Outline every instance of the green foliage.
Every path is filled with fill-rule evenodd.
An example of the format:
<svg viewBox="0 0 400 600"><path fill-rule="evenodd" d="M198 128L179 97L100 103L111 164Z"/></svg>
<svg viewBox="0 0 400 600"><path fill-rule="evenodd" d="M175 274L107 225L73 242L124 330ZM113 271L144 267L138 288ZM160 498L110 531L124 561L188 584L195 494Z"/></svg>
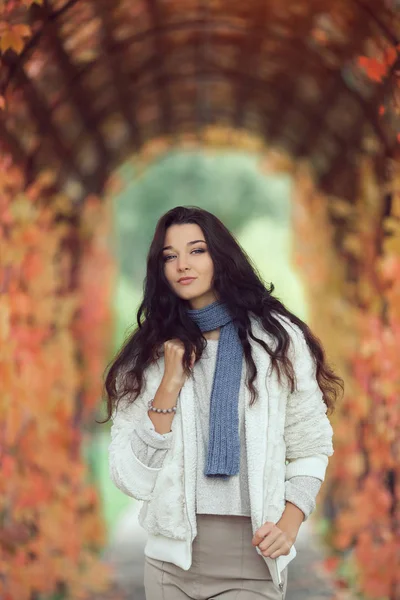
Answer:
<svg viewBox="0 0 400 600"><path fill-rule="evenodd" d="M277 223L287 223L290 207L289 203L290 179L286 176L266 176L258 169L259 157L241 152L217 153L186 152L174 151L159 160L140 177L135 179L133 168L127 164L119 171L126 184L125 188L116 199L115 205L117 244L117 250L122 272L130 281L140 281L144 278L146 255L157 221L164 212L178 205L195 205L215 213L237 236L248 221L268 216Z"/></svg>

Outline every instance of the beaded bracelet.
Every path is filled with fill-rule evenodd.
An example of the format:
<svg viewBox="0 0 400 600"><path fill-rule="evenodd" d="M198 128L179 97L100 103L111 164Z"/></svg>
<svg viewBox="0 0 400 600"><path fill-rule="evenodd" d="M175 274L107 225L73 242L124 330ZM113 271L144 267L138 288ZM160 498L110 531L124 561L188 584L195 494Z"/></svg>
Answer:
<svg viewBox="0 0 400 600"><path fill-rule="evenodd" d="M151 399L148 403L148 409L155 412L160 413L165 413L163 414L169 413L176 412L177 408L177 405L174 406L170 408L165 409L157 408L153 406L153 400L155 399Z"/></svg>

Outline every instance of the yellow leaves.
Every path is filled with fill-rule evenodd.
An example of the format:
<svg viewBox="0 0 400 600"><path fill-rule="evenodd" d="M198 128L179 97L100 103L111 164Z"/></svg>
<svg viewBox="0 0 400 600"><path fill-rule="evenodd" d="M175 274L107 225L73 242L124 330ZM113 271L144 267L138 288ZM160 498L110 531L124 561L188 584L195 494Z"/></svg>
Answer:
<svg viewBox="0 0 400 600"><path fill-rule="evenodd" d="M329 197L329 209L332 215L339 218L344 218L348 219L350 217L354 214L354 207L349 201L336 197Z"/></svg>
<svg viewBox="0 0 400 600"><path fill-rule="evenodd" d="M346 252L355 256L355 257L359 257L362 255L363 249L362 245L362 241L357 233L350 233L345 236L343 243L343 248Z"/></svg>
<svg viewBox="0 0 400 600"><path fill-rule="evenodd" d="M8 50L13 50L17 55L21 53L25 45L24 38L31 37L31 30L29 26L24 24L17 24L13 25L3 21L0 24L0 50L3 54Z"/></svg>
<svg viewBox="0 0 400 600"><path fill-rule="evenodd" d="M385 233L396 235L400 237L400 218L396 217L388 217L384 219L383 224Z"/></svg>
<svg viewBox="0 0 400 600"><path fill-rule="evenodd" d="M10 50L19 55L25 47L26 39L31 37L32 31L29 25L20 22L16 23L15 19L19 20L23 17L29 18L26 12L25 15L20 9L21 6L28 10L33 4L42 5L44 0L19 0L19 2L2 2L0 6L0 18L4 19L0 21L0 51L4 53Z"/></svg>
<svg viewBox="0 0 400 600"><path fill-rule="evenodd" d="M22 0L22 3L28 8L34 4L41 5L43 4L43 0Z"/></svg>
<svg viewBox="0 0 400 600"><path fill-rule="evenodd" d="M387 254L392 254L399 255L400 257L400 237L395 236L397 237L391 237L385 238L383 244L384 248L384 252Z"/></svg>
<svg viewBox="0 0 400 600"><path fill-rule="evenodd" d="M394 217L390 216L385 218L383 223L384 229L386 236L383 241L385 254L392 254L400 256L400 219L398 216Z"/></svg>
<svg viewBox="0 0 400 600"><path fill-rule="evenodd" d="M349 457L348 464L346 465L349 473L356 478L362 476L365 471L366 465L366 461L364 455L360 452L353 452Z"/></svg>
<svg viewBox="0 0 400 600"><path fill-rule="evenodd" d="M38 210L22 193L13 200L10 208L14 221L22 224L31 222L37 218Z"/></svg>
<svg viewBox="0 0 400 600"><path fill-rule="evenodd" d="M14 50L17 54L21 53L24 47L24 43L22 37L17 35L11 30L1 36L0 43L0 49L3 53L9 49Z"/></svg>
<svg viewBox="0 0 400 600"><path fill-rule="evenodd" d="M68 216L72 215L75 210L74 204L71 198L64 194L60 193L55 195L54 194L53 207L56 213L64 216Z"/></svg>
<svg viewBox="0 0 400 600"><path fill-rule="evenodd" d="M261 169L266 173L293 173L295 168L295 163L288 153L274 149L271 149L266 151L262 160Z"/></svg>
<svg viewBox="0 0 400 600"><path fill-rule="evenodd" d="M67 327L72 321L79 307L79 299L77 295L69 295L66 299L62 306L62 310L58 310L57 314L54 317L54 321L58 328L63 329Z"/></svg>

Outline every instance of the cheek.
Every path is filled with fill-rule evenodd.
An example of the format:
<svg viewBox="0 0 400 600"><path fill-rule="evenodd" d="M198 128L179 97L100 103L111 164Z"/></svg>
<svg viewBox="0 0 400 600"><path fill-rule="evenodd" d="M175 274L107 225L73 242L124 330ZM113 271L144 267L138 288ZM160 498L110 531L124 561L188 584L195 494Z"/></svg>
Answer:
<svg viewBox="0 0 400 600"><path fill-rule="evenodd" d="M173 276L171 267L169 263L168 262L164 264L164 274L168 282L172 285L175 283L175 280Z"/></svg>
<svg viewBox="0 0 400 600"><path fill-rule="evenodd" d="M209 277L207 278L212 279L214 272L213 262L208 255L204 261L204 263L201 267L201 271L203 275Z"/></svg>

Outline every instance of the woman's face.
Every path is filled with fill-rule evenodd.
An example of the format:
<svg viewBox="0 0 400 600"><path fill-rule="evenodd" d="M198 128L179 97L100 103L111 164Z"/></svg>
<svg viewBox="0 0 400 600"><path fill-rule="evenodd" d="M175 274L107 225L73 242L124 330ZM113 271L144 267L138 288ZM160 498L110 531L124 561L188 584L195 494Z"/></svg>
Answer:
<svg viewBox="0 0 400 600"><path fill-rule="evenodd" d="M207 306L217 299L212 287L212 283L214 272L213 264L202 229L196 224L178 224L169 226L166 232L163 251L164 273L174 293L181 298L188 301L191 307L197 309ZM178 281L184 277L193 278L186 283Z"/></svg>

